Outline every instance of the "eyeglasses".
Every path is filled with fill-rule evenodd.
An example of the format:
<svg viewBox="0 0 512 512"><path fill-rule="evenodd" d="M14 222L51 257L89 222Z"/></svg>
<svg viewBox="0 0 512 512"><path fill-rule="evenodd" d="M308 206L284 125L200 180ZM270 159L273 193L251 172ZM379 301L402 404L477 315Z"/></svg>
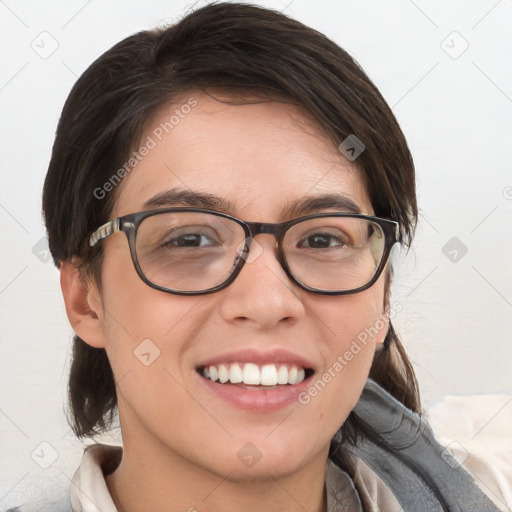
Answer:
<svg viewBox="0 0 512 512"><path fill-rule="evenodd" d="M119 217L99 227L88 239L91 247L119 231L126 233L134 266L141 279L152 288L177 295L195 295L211 293L223 289L233 282L247 261L252 262L249 253L253 239L260 234L273 234L277 241L277 258L290 279L303 289L313 293L331 295L351 294L365 290L376 282L386 265L392 246L398 241L399 225L394 221L361 214L339 213L322 213L309 215L281 223L246 222L225 213L197 208L181 207L143 211ZM261 247L255 243L253 248Z"/></svg>

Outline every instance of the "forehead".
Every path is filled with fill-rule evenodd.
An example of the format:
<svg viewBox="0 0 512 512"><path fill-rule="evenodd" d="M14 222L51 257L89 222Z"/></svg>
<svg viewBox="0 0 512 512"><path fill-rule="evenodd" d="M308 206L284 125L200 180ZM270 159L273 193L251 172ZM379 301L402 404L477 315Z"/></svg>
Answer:
<svg viewBox="0 0 512 512"><path fill-rule="evenodd" d="M212 205L213 209L224 210L245 220L277 222L302 199L336 194L344 197L362 212L371 213L371 206L360 170L351 162L345 159L334 143L311 117L297 106L273 101L260 101L256 103L228 104L202 93L198 92L186 95L172 105L162 106L149 121L136 149L136 164L120 183L113 217L171 203L150 201L157 196L163 197L168 190L181 192L172 194L175 205L186 205L181 200L197 193L203 196L214 196L223 200Z"/></svg>

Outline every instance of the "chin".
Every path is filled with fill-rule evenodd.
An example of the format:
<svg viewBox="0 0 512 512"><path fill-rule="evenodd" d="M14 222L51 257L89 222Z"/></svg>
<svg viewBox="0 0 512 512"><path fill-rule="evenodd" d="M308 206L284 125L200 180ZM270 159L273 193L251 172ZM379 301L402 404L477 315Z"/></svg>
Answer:
<svg viewBox="0 0 512 512"><path fill-rule="evenodd" d="M226 480L237 483L261 481L265 481L284 478L296 472L306 461L295 457L293 453L289 453L287 456L271 457L275 460L270 460L270 456L266 457L262 456L259 460L255 462L250 466L238 461L228 466L221 474L226 475Z"/></svg>

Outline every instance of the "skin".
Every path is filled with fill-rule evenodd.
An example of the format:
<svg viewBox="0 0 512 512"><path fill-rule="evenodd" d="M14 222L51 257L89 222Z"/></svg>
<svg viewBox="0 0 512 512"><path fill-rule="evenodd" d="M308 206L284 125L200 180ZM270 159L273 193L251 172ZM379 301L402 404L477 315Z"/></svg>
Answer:
<svg viewBox="0 0 512 512"><path fill-rule="evenodd" d="M177 296L152 289L138 277L131 261L125 234L118 233L103 241L105 253L101 291L92 283L83 286L71 261L62 264L61 281L68 315L75 332L91 346L105 348L115 375L124 447L123 459L117 470L105 479L118 509L123 512L196 510L204 512L303 510L319 512L325 509L324 478L330 440L356 404L368 375L376 346L382 343L389 325L384 314L384 275L367 291L345 296L326 296L308 293L290 281L276 259L275 238L265 233L256 238L263 251L252 263L247 263L235 281L222 291L202 296ZM288 201L335 191L352 199L365 214L373 211L360 171L345 159L312 119L296 107L274 102L229 106L199 92L191 94L199 104L148 154L120 184L112 218L141 210L146 199L177 186L220 196L233 202L237 210L228 212L246 221L281 222L280 209ZM286 349L313 361L318 379L367 327L374 326L379 318L384 318L383 327L307 406L297 402L269 414L241 410L214 396L200 385L195 368L203 360L240 348ZM138 345L148 337L160 349L160 356L147 367L133 355ZM258 448L262 458L252 467L245 466L236 455L248 441ZM177 105L161 107L141 140L151 134L151 129L168 118Z"/></svg>

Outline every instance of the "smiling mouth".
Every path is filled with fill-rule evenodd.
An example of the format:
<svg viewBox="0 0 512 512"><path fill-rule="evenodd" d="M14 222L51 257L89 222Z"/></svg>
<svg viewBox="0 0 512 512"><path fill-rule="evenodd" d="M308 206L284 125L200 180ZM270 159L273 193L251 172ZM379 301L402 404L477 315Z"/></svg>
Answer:
<svg viewBox="0 0 512 512"><path fill-rule="evenodd" d="M292 364L269 364L259 365L252 363L236 363L231 363L219 364L199 367L197 371L201 376L209 380L222 384L228 384L244 386L255 388L282 386L292 386L300 383L311 376L315 372L311 369Z"/></svg>

